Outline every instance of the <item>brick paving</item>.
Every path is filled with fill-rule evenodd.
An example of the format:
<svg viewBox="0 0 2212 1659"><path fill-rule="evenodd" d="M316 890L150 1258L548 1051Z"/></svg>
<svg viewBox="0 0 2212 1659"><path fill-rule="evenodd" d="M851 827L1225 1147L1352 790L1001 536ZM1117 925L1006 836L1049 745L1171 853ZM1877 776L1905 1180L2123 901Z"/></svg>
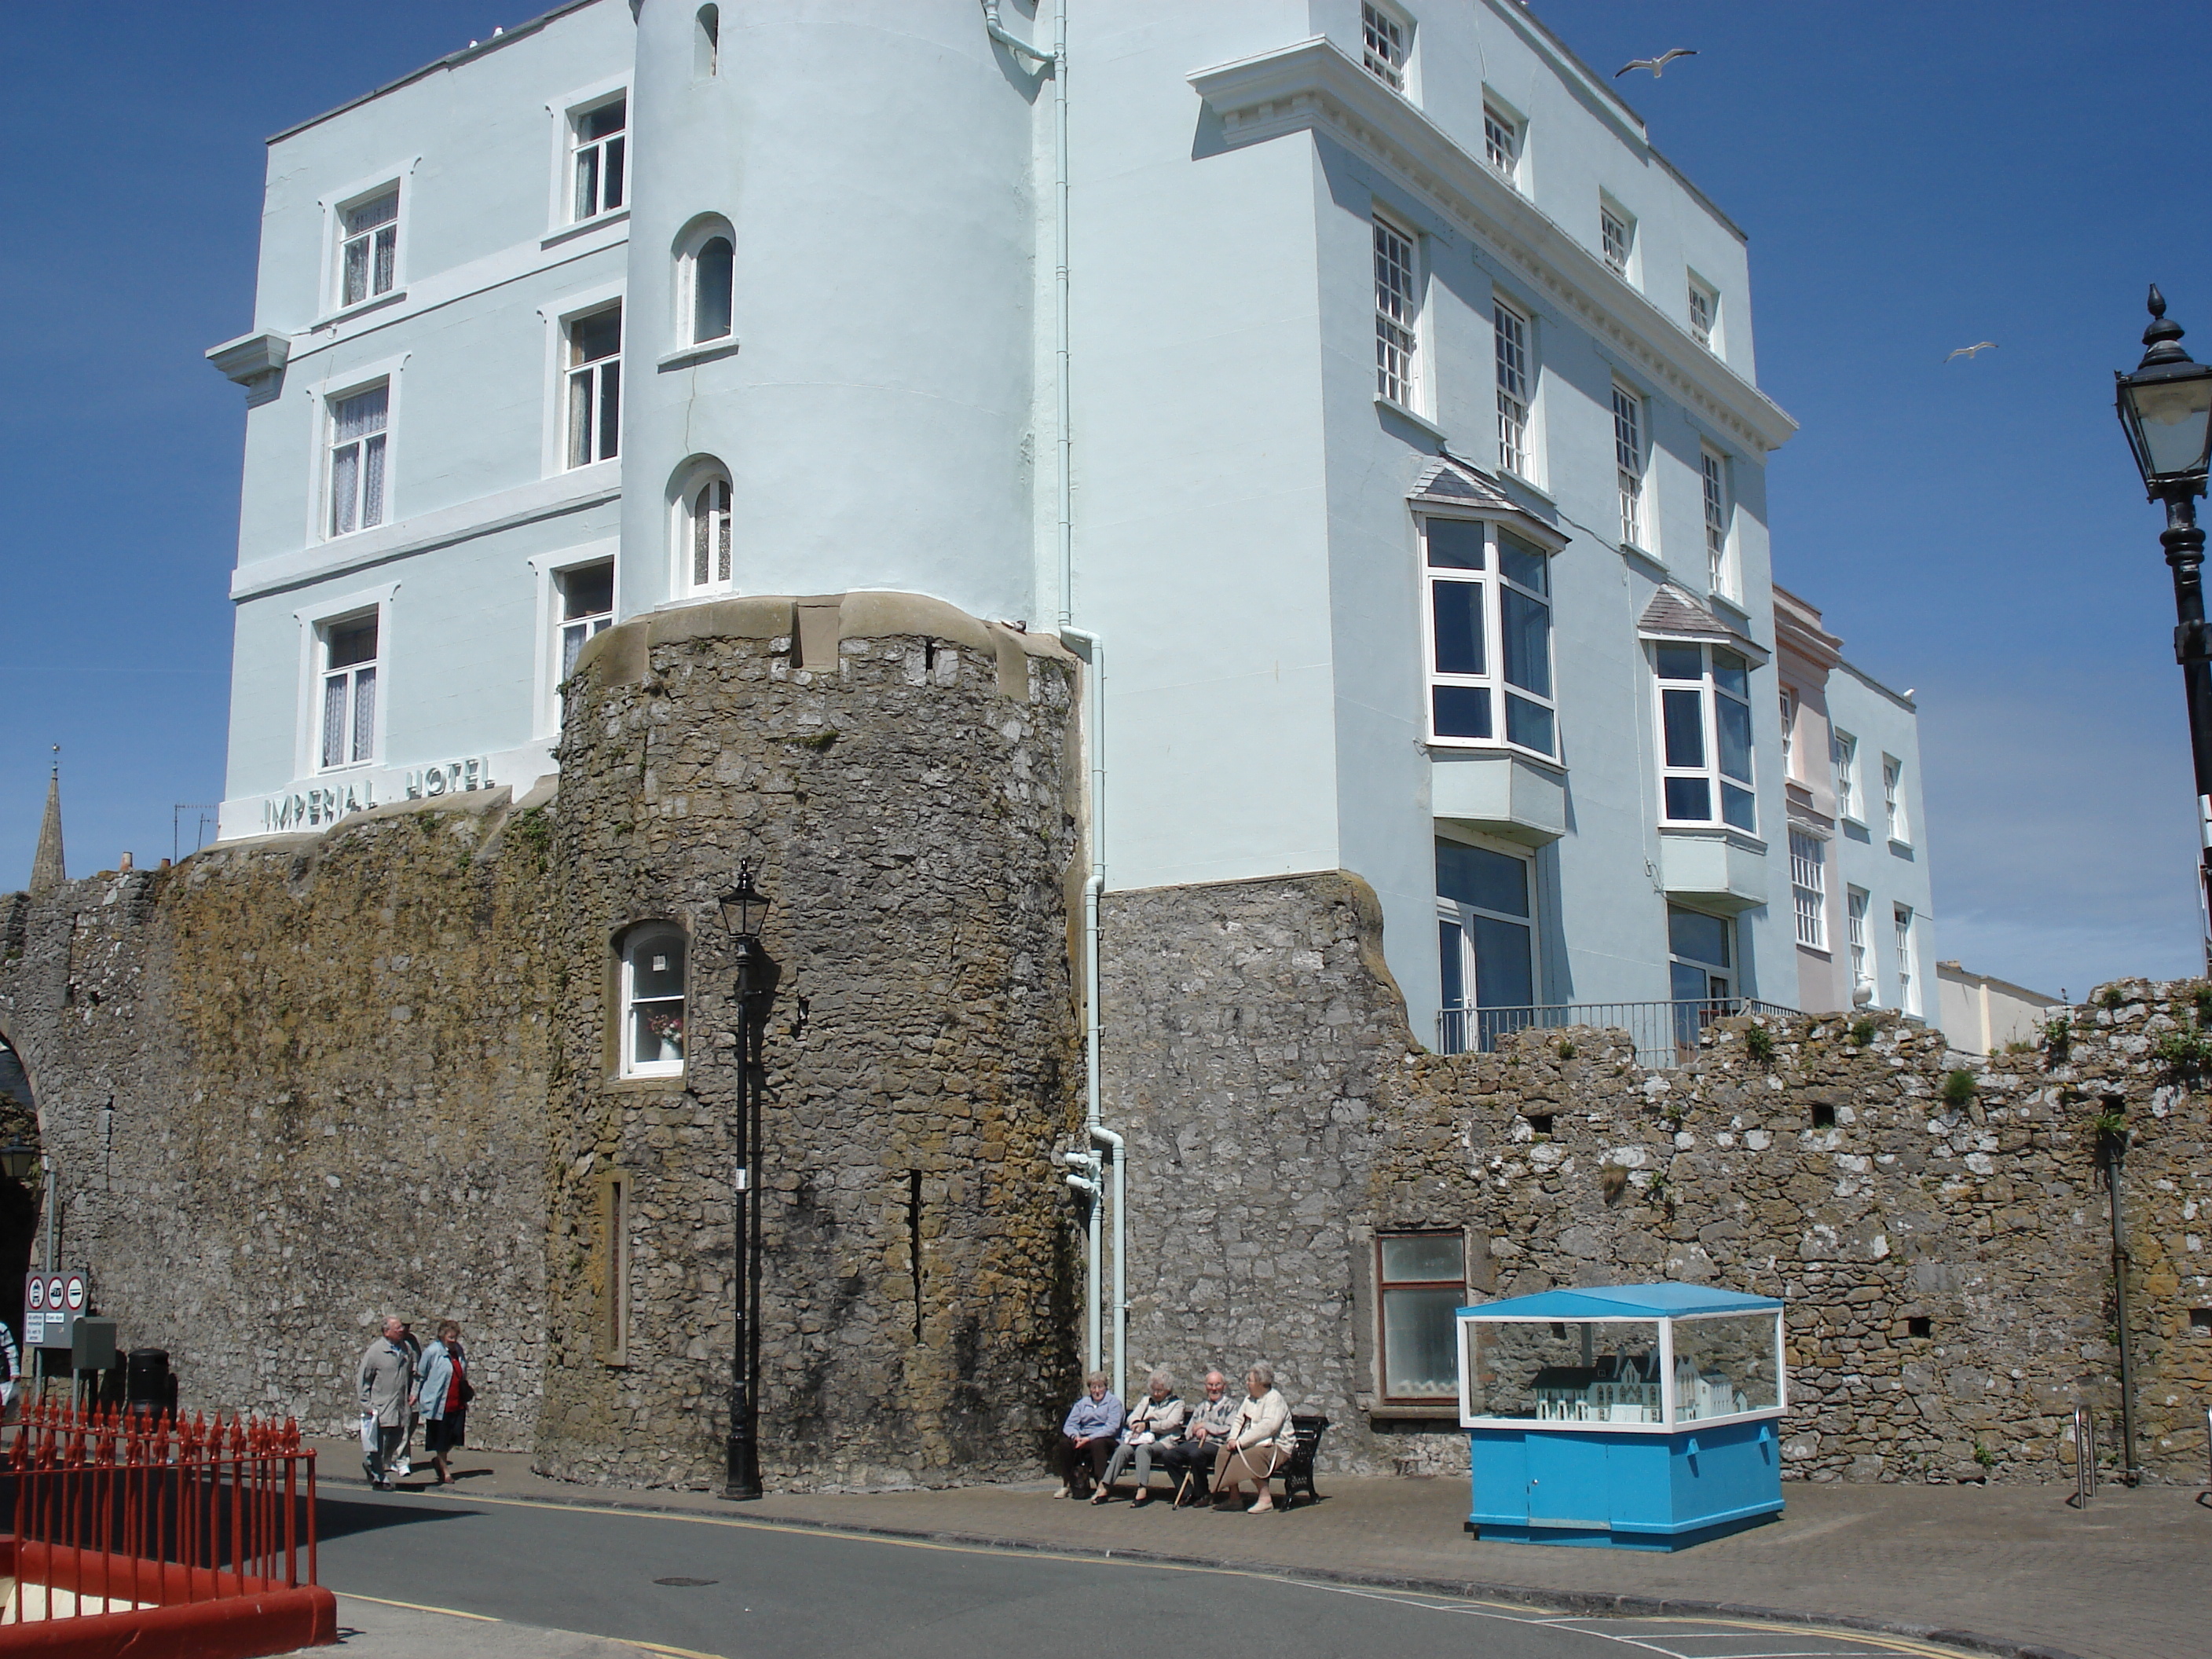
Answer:
<svg viewBox="0 0 2212 1659"><path fill-rule="evenodd" d="M1580 1612L1731 1609L1860 1625L2000 1653L2077 1656L2079 1659L2172 1659L2212 1650L2212 1512L2188 1486L2104 1487L2086 1513L2068 1507L2059 1486L1789 1485L1782 1521L1676 1554L1480 1543L1463 1534L1468 1491L1460 1480L1322 1478L1322 1502L1273 1516L1056 1502L1042 1483L862 1495L778 1496L738 1506L702 1493L571 1486L533 1475L522 1455L468 1453L455 1495L698 1513L910 1537L1276 1571L1516 1600ZM326 1479L344 1484L359 1453L333 1440L321 1443Z"/></svg>

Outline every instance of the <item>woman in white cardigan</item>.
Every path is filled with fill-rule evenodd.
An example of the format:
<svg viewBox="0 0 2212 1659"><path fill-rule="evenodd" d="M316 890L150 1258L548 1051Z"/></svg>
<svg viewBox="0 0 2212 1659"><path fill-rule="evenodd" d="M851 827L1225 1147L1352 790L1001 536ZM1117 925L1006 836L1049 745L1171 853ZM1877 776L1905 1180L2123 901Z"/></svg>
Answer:
<svg viewBox="0 0 2212 1659"><path fill-rule="evenodd" d="M1267 1479L1290 1460L1294 1441L1286 1401L1275 1389L1273 1368L1263 1363L1255 1364L1245 1376L1248 1395L1223 1449L1223 1464L1212 1478L1217 1509L1235 1504L1242 1484L1249 1480L1257 1496L1246 1513L1267 1513L1273 1509Z"/></svg>

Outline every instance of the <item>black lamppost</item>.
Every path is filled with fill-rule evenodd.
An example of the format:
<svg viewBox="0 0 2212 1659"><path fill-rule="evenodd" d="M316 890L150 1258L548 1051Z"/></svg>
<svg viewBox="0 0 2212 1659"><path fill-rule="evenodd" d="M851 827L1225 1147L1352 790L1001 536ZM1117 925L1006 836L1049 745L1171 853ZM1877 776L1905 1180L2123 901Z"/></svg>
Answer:
<svg viewBox="0 0 2212 1659"><path fill-rule="evenodd" d="M2212 971L2212 633L2207 630L2201 574L2206 536L2197 522L2194 498L2207 492L2208 448L2212 448L2212 365L2196 364L2178 343L2185 331L2165 317L2166 303L2155 284L2148 291L2148 304L2153 320L2142 334L2146 353L2134 374L2116 374L2118 410L2149 499L2165 503L2168 523L2160 538L2172 573L2177 607L2176 656L2184 672L2200 823L2200 895L2208 973Z"/></svg>
<svg viewBox="0 0 2212 1659"><path fill-rule="evenodd" d="M757 1316L760 1277L760 1215L750 1197L759 1183L753 1164L760 1141L761 1045L766 1016L781 971L762 945L758 933L770 901L756 887L750 862L742 865L734 886L718 900L723 922L732 939L737 975L738 1086L733 1200L735 1323L724 1498L738 1501L762 1497L757 1430L759 1354Z"/></svg>

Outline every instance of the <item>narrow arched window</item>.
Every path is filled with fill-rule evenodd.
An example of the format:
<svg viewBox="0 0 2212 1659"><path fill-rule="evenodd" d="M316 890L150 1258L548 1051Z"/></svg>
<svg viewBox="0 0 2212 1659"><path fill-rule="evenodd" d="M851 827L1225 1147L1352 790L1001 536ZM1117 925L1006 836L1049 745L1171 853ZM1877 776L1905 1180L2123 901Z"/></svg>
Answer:
<svg viewBox="0 0 2212 1659"><path fill-rule="evenodd" d="M647 923L633 929L624 939L621 956L621 1074L626 1077L677 1076L684 1072L686 1050L686 939L681 929L669 923Z"/></svg>
<svg viewBox="0 0 2212 1659"><path fill-rule="evenodd" d="M696 28L695 39L695 79L712 78L719 74L719 7L714 4L701 6L696 15Z"/></svg>
<svg viewBox="0 0 2212 1659"><path fill-rule="evenodd" d="M732 491L730 480L717 474L699 484L692 494L688 512L690 536L690 586L694 592L705 592L729 585L732 572Z"/></svg>
<svg viewBox="0 0 2212 1659"><path fill-rule="evenodd" d="M726 337L732 332L734 252L730 238L714 234L702 244L692 258L692 339L695 344Z"/></svg>

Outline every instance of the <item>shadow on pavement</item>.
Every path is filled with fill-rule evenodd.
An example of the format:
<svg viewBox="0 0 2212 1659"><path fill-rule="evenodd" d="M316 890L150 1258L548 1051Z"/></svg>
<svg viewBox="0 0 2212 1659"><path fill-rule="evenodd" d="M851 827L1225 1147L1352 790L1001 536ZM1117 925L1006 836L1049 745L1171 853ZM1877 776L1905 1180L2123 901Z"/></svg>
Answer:
<svg viewBox="0 0 2212 1659"><path fill-rule="evenodd" d="M339 1499L319 1492L317 1511L318 1536L322 1540L427 1522L451 1521L479 1512L446 1506L413 1505L404 1495L380 1495L380 1501Z"/></svg>

